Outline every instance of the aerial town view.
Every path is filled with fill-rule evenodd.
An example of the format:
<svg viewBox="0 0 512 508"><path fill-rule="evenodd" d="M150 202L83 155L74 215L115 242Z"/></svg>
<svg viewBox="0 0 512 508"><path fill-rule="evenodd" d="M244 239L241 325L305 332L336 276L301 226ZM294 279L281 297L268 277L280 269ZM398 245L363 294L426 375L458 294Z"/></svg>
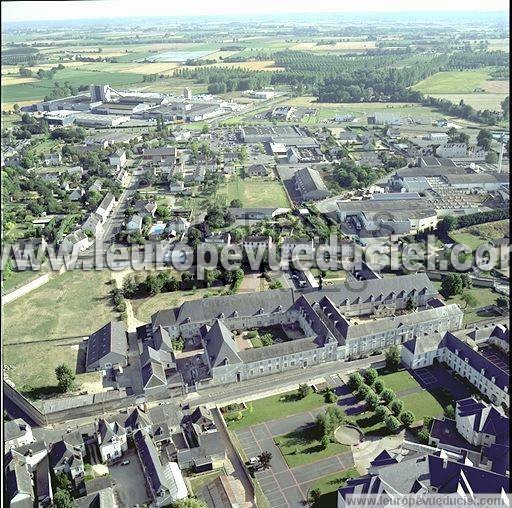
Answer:
<svg viewBox="0 0 512 508"><path fill-rule="evenodd" d="M82 1L2 1L1 120L1 284L2 312L3 506L17 508L325 508L404 506L510 506L509 274L509 4L504 0L402 1L242 1L86 0Z"/></svg>

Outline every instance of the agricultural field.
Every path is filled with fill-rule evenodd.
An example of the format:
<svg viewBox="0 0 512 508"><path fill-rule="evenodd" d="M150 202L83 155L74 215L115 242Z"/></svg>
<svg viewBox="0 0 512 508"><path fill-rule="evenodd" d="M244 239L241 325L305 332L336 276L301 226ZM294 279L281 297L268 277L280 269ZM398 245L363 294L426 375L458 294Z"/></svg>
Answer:
<svg viewBox="0 0 512 508"><path fill-rule="evenodd" d="M474 250L486 242L500 239L509 235L509 220L501 220L498 221L467 227L450 232L450 236L455 242L466 245Z"/></svg>
<svg viewBox="0 0 512 508"><path fill-rule="evenodd" d="M428 94L435 98L448 100L454 102L458 102L463 101L477 110L484 110L486 109L499 111L501 108L501 104L508 94L488 93L476 93L472 94Z"/></svg>
<svg viewBox="0 0 512 508"><path fill-rule="evenodd" d="M342 52L363 51L376 48L376 41L354 40L337 42L334 44L319 44L316 42L303 42L290 47L291 50L304 51L327 52Z"/></svg>
<svg viewBox="0 0 512 508"><path fill-rule="evenodd" d="M489 73L485 70L468 70L464 71L439 72L414 85L412 89L421 91L426 94L444 94L471 93L478 89L483 89L484 84L489 78Z"/></svg>
<svg viewBox="0 0 512 508"><path fill-rule="evenodd" d="M283 186L278 180L254 180L235 178L227 181L220 185L217 195L219 197L223 197L228 205L233 199L239 199L247 207L290 207L289 201Z"/></svg>

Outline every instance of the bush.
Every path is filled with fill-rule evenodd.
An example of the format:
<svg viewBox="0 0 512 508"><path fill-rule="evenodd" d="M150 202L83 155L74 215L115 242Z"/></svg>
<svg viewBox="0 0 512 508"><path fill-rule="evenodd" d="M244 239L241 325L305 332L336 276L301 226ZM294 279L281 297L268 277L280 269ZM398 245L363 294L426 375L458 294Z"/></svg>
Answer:
<svg viewBox="0 0 512 508"><path fill-rule="evenodd" d="M374 393L376 392L371 391L366 395L365 399L368 406L368 407L372 410L376 409L379 403L379 398L377 394Z"/></svg>
<svg viewBox="0 0 512 508"><path fill-rule="evenodd" d="M328 447L330 443L330 439L328 435L324 435L321 440L321 446L324 451Z"/></svg>
<svg viewBox="0 0 512 508"><path fill-rule="evenodd" d="M448 405L445 409L444 413L447 419L455 419L455 411L453 406L452 405Z"/></svg>
<svg viewBox="0 0 512 508"><path fill-rule="evenodd" d="M311 387L306 384L300 384L298 390L298 394L301 399L302 399L308 396L311 391Z"/></svg>
<svg viewBox="0 0 512 508"><path fill-rule="evenodd" d="M365 399L367 395L371 392L371 389L366 385L361 385L358 390L357 394L360 399L361 400Z"/></svg>
<svg viewBox="0 0 512 508"><path fill-rule="evenodd" d="M389 412L387 408L384 406L381 405L377 407L375 411L375 414L380 421L384 421L387 416Z"/></svg>
<svg viewBox="0 0 512 508"><path fill-rule="evenodd" d="M354 391L358 390L360 386L364 383L362 376L357 372L353 373L349 376L349 387L350 387L352 391Z"/></svg>
<svg viewBox="0 0 512 508"><path fill-rule="evenodd" d="M363 375L365 383L370 386L375 382L378 376L378 374L376 370L372 368L369 368L364 371Z"/></svg>
<svg viewBox="0 0 512 508"><path fill-rule="evenodd" d="M269 333L259 336L263 346L269 346L273 344L274 342L272 335Z"/></svg>
<svg viewBox="0 0 512 508"><path fill-rule="evenodd" d="M386 417L385 422L386 427L390 432L394 432L400 427L400 423L397 418L391 415L390 415Z"/></svg>
<svg viewBox="0 0 512 508"><path fill-rule="evenodd" d="M400 399L396 399L392 401L390 407L395 416L399 416L402 411L404 403Z"/></svg>
<svg viewBox="0 0 512 508"><path fill-rule="evenodd" d="M429 432L423 428L418 432L417 437L421 444L428 444L429 440Z"/></svg>
<svg viewBox="0 0 512 508"><path fill-rule="evenodd" d="M377 379L373 385L373 388L376 393L379 394L384 390L385 386L384 382L380 379Z"/></svg>
<svg viewBox="0 0 512 508"><path fill-rule="evenodd" d="M381 396L385 403L388 404L395 398L395 393L393 390L389 389L385 389L381 394Z"/></svg>
<svg viewBox="0 0 512 508"><path fill-rule="evenodd" d="M406 427L410 427L415 420L415 414L410 411L404 411L400 416L400 420L403 424Z"/></svg>
<svg viewBox="0 0 512 508"><path fill-rule="evenodd" d="M325 394L325 399L326 403L334 403L337 401L337 397L335 393L331 390Z"/></svg>
<svg viewBox="0 0 512 508"><path fill-rule="evenodd" d="M59 388L62 392L66 392L74 387L75 375L71 369L66 364L61 364L55 369L55 373L58 383Z"/></svg>

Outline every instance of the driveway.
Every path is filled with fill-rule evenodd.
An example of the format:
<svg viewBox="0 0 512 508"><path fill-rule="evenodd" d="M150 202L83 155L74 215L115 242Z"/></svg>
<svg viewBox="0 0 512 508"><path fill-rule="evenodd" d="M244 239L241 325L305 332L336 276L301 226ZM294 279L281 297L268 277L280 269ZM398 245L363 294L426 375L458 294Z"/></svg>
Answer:
<svg viewBox="0 0 512 508"><path fill-rule="evenodd" d="M115 483L115 489L119 502L120 508L134 508L138 503L139 507L150 500L146 490L146 483L142 468L137 454L135 450L130 449L123 454L123 460L131 460L128 465L122 466L121 461L113 465L109 466L109 471Z"/></svg>
<svg viewBox="0 0 512 508"><path fill-rule="evenodd" d="M244 450L247 457L253 457L264 451L269 451L272 455L271 467L267 470L256 472L255 476L259 483L272 508L290 507L297 508L306 506L309 488L320 478L352 467L354 463L351 451L347 452L293 468L289 468L279 449L274 442L274 437L291 432L300 427L310 425L314 422L316 415L323 412L325 408L319 408L314 410L256 425L237 431L236 435Z"/></svg>

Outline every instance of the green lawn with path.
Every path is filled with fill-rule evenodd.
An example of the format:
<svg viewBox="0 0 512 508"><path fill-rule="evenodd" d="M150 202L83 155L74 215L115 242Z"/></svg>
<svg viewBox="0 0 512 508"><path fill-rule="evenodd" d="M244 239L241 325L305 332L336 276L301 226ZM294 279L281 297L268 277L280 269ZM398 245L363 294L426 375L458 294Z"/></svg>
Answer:
<svg viewBox="0 0 512 508"><path fill-rule="evenodd" d="M299 430L280 436L274 438L275 443L279 448L289 467L291 468L310 463L329 457L349 451L351 447L335 442L330 442L327 448L323 449L319 439L317 439L318 435L316 427L314 426L308 428Z"/></svg>
<svg viewBox="0 0 512 508"><path fill-rule="evenodd" d="M337 505L337 490L341 487L345 486L349 478L355 478L360 476L356 468L351 468L346 470L325 476L315 482L308 491L310 492L314 489L319 489L321 493L320 499L314 503L313 508L331 508Z"/></svg>
<svg viewBox="0 0 512 508"><path fill-rule="evenodd" d="M298 398L297 391L293 391L252 401L252 413L247 410L243 411L243 418L238 421L228 421L229 430L235 431L250 426L314 409L325 405L324 395L312 392L302 399Z"/></svg>

